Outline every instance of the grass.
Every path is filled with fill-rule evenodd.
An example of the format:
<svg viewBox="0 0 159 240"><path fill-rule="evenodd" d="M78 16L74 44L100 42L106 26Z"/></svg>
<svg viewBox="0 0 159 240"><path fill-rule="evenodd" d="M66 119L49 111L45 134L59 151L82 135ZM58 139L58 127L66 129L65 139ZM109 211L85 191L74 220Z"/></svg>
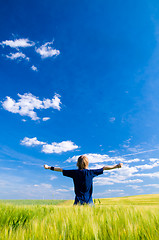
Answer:
<svg viewBox="0 0 159 240"><path fill-rule="evenodd" d="M15 205L60 205L65 203L67 201L65 200L0 200L0 204L3 203L7 204L8 203Z"/></svg>
<svg viewBox="0 0 159 240"><path fill-rule="evenodd" d="M159 195L143 195L138 196L95 200L95 207L84 206L78 207L80 206L72 207L72 201L40 200L0 200L0 240L6 239L9 240L35 240L51 239L55 240L64 239L77 240L81 239L94 240L92 239L121 240L135 239L134 240L142 239L159 240Z"/></svg>

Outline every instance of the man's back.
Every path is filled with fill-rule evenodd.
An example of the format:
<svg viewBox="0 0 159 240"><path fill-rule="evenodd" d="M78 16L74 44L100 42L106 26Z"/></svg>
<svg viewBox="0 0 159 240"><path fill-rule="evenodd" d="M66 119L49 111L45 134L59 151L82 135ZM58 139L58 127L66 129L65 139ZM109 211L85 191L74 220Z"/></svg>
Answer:
<svg viewBox="0 0 159 240"><path fill-rule="evenodd" d="M68 177L72 178L74 182L75 198L75 203L73 204L82 203L80 204L89 203L93 203L92 198L92 192L93 188L92 185L92 181L93 177L103 174L103 168L99 169L95 169L91 170L85 169L79 170L81 169L75 170L63 170L63 175Z"/></svg>

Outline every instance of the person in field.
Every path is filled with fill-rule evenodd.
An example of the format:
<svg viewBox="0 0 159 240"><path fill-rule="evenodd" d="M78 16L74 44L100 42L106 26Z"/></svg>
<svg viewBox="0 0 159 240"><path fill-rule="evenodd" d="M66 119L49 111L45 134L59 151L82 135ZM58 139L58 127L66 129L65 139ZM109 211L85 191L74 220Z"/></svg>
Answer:
<svg viewBox="0 0 159 240"><path fill-rule="evenodd" d="M61 168L57 167L52 167L47 165L43 165L45 169L49 169L55 171L62 172L64 176L66 176L72 178L74 183L75 198L74 205L81 204L81 205L88 204L93 204L92 196L93 186L92 182L94 177L104 173L102 172L105 170L109 170L117 168L121 168L123 164L121 163L118 164L113 166L105 166L99 169L88 169L89 162L87 157L83 155L82 155L78 158L77 163L77 165L78 169L74 170L65 170Z"/></svg>

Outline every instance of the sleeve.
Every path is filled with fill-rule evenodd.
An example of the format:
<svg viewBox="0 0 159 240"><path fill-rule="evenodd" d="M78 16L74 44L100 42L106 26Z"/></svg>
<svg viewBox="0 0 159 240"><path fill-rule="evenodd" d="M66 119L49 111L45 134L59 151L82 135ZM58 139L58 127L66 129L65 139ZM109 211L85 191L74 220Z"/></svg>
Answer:
<svg viewBox="0 0 159 240"><path fill-rule="evenodd" d="M103 174L103 168L99 169L95 169L91 170L93 178L94 177L95 177L101 174Z"/></svg>
<svg viewBox="0 0 159 240"><path fill-rule="evenodd" d="M73 178L75 174L75 170L63 170L63 176L67 176L68 177Z"/></svg>

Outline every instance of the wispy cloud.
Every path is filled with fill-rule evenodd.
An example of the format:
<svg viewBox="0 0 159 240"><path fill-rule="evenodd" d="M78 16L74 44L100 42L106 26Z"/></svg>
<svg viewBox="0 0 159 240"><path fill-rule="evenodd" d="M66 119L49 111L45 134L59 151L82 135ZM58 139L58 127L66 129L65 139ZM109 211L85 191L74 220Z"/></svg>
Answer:
<svg viewBox="0 0 159 240"><path fill-rule="evenodd" d="M17 52L15 53L11 53L8 55L6 55L6 57L12 60L20 59L24 59L28 61L29 61L29 57L28 57L24 54L21 52Z"/></svg>
<svg viewBox="0 0 159 240"><path fill-rule="evenodd" d="M159 184L148 184L143 186L147 187L150 187L159 188Z"/></svg>
<svg viewBox="0 0 159 240"><path fill-rule="evenodd" d="M132 189L141 191L141 189L142 191L141 186L135 185L130 185L132 184L125 186L127 187L131 187Z"/></svg>
<svg viewBox="0 0 159 240"><path fill-rule="evenodd" d="M0 190L1 188L0 196L1 200L2 198L11 199L9 198L16 199L44 199L44 198L48 199L52 199L54 193L54 197L61 195L60 196L60 197L64 195L56 190L52 185L44 182L36 184L29 181L29 183L26 182L26 178L24 177L18 177L14 175L8 174L1 174L0 179ZM12 181L9 180L12 179Z"/></svg>
<svg viewBox="0 0 159 240"><path fill-rule="evenodd" d="M29 146L34 146L43 145L47 143L40 141L38 141L36 137L32 138L25 137L21 142L22 145Z"/></svg>
<svg viewBox="0 0 159 240"><path fill-rule="evenodd" d="M63 141L59 143L55 142L53 142L50 144L48 144L45 142L38 141L36 137L32 138L25 137L21 142L22 145L35 147L35 146L42 145L42 147L41 151L45 153L60 153L74 150L78 148L79 148L76 144L71 141Z"/></svg>
<svg viewBox="0 0 159 240"><path fill-rule="evenodd" d="M32 70L37 72L38 70L36 66L32 65L31 68Z"/></svg>
<svg viewBox="0 0 159 240"><path fill-rule="evenodd" d="M47 121L51 118L49 117L46 117L42 118L43 121Z"/></svg>
<svg viewBox="0 0 159 240"><path fill-rule="evenodd" d="M22 95L18 94L18 95L20 99L16 102L15 100L8 96L5 98L7 99L2 102L2 107L6 110L13 113L18 113L22 116L27 116L31 118L31 119L35 121L40 119L37 115L37 113L33 110L36 109L44 109L53 108L59 110L61 109L61 106L60 95L56 94L54 96L52 99L47 99L39 100L39 98L35 96L30 93L26 93Z"/></svg>
<svg viewBox="0 0 159 240"><path fill-rule="evenodd" d="M57 179L56 175L55 177L53 174L50 178L51 181Z"/></svg>
<svg viewBox="0 0 159 240"><path fill-rule="evenodd" d="M0 45L2 45L4 48L4 46L8 46L12 48L17 48L21 47L23 48L27 47L31 47L35 45L36 44L32 41L31 41L27 38L19 38L21 39L10 40L6 40L1 42Z"/></svg>
<svg viewBox="0 0 159 240"><path fill-rule="evenodd" d="M152 162L159 162L159 158L150 158L148 159Z"/></svg>
<svg viewBox="0 0 159 240"><path fill-rule="evenodd" d="M138 162L142 160L138 158L130 159L128 160L121 156L109 157L111 156L104 154L100 154L91 153L87 154L83 154L86 155L88 157L90 165L91 164L109 162L114 162L112 163L118 162L129 163ZM74 156L66 160L66 162L76 162L78 158L81 155L76 155L78 156Z"/></svg>
<svg viewBox="0 0 159 240"><path fill-rule="evenodd" d="M138 171L139 170L135 167L130 167L126 165L122 165L124 166L119 170L120 169L115 169L115 170L110 172L110 177L114 179L123 180L133 177L134 177L134 173L137 173Z"/></svg>
<svg viewBox="0 0 159 240"><path fill-rule="evenodd" d="M136 190L138 194L140 194L144 192L143 187L143 186L136 185L132 184L128 185L125 186L128 187L134 190L135 192Z"/></svg>
<svg viewBox="0 0 159 240"><path fill-rule="evenodd" d="M18 169L13 168L1 167L0 168L2 170L9 171L13 171Z"/></svg>
<svg viewBox="0 0 159 240"><path fill-rule="evenodd" d="M129 163L138 162L142 160L138 158L134 158L136 159L124 160L125 163Z"/></svg>
<svg viewBox="0 0 159 240"><path fill-rule="evenodd" d="M139 177L137 176L142 177L146 177L155 178L159 178L159 172L155 172L151 173L139 173L134 175L136 178L136 176Z"/></svg>
<svg viewBox="0 0 159 240"><path fill-rule="evenodd" d="M108 189L107 192L109 193L120 192L124 192L124 190L120 189L122 190L118 189Z"/></svg>
<svg viewBox="0 0 159 240"><path fill-rule="evenodd" d="M39 167L42 167L44 162L42 159L37 158L30 156L26 154L20 153L18 150L18 152L10 148L2 146L0 146L0 154L5 161L9 161L12 162L16 161L16 163L20 163L21 165L21 163L29 165L35 165ZM25 160L27 162L24 162L24 158Z"/></svg>
<svg viewBox="0 0 159 240"><path fill-rule="evenodd" d="M113 123L116 119L115 117L111 117L110 119L109 117L109 122Z"/></svg>
<svg viewBox="0 0 159 240"><path fill-rule="evenodd" d="M127 156L131 156L145 153L152 152L159 150L159 148L154 148L156 149L151 149L147 150L139 151L133 153L122 155L123 157ZM134 150L136 151L136 147ZM129 150L131 150L130 147Z"/></svg>
<svg viewBox="0 0 159 240"><path fill-rule="evenodd" d="M155 167L158 167L159 166L159 162L154 162L156 163L151 164L153 163L147 164L136 166L137 169L145 170L146 169L151 169Z"/></svg>
<svg viewBox="0 0 159 240"><path fill-rule="evenodd" d="M143 180L141 179L134 179L136 173L138 173L138 169L135 167L130 167L125 165L119 170L120 169L115 169L110 172L106 171L107 175L108 174L110 175L107 177L98 177L95 179L95 183L98 185L112 185L118 183L122 184L129 183L136 183L143 182Z"/></svg>
<svg viewBox="0 0 159 240"><path fill-rule="evenodd" d="M52 189L52 185L50 184L43 183L39 184L35 184L34 187L38 187L48 189Z"/></svg>
<svg viewBox="0 0 159 240"><path fill-rule="evenodd" d="M60 188L56 190L56 193L61 193L59 192L63 193L64 192L68 192L72 190L68 189L60 189Z"/></svg>
<svg viewBox="0 0 159 240"><path fill-rule="evenodd" d="M109 157L109 156L105 154L101 155L103 154L96 154L91 153L87 154L83 154L86 155L88 157L89 161L89 163L94 163L109 162L114 162L118 161L119 163L119 161L123 162L124 160L124 158L120 157ZM77 160L80 155L76 156L73 156L73 157L66 160L66 162L76 162Z"/></svg>
<svg viewBox="0 0 159 240"><path fill-rule="evenodd" d="M99 169L103 167L105 165L101 163L102 164L95 163L97 164L93 164L93 166L91 163L90 168L91 169Z"/></svg>
<svg viewBox="0 0 159 240"><path fill-rule="evenodd" d="M96 178L94 182L96 186L97 185L101 185L99 186L106 185L114 185L116 183L122 184L129 183L140 183L144 181L140 179L134 179L122 180L114 179L107 177L99 177L97 178Z"/></svg>
<svg viewBox="0 0 159 240"><path fill-rule="evenodd" d="M122 146L125 148L129 148L129 145L132 139L132 135L130 138L124 141Z"/></svg>
<svg viewBox="0 0 159 240"><path fill-rule="evenodd" d="M38 48L36 48L36 52L41 55L41 58L46 58L56 56L60 54L60 51L53 48L50 46L54 43L52 42L48 42Z"/></svg>
<svg viewBox="0 0 159 240"><path fill-rule="evenodd" d="M21 49L35 46L32 51L34 51L40 55L42 59L43 59L60 55L60 51L54 48L53 45L53 41L51 42L47 42L39 47L36 46L38 44L34 42L29 40L28 38L18 38L20 39L8 40L7 40L0 42L0 44L3 48L5 47L9 47L13 49L15 49L19 52L13 53L15 52L11 52L7 54L3 54L5 57L11 60L23 60L30 61L30 57L28 57L23 53L19 50ZM30 67L33 71L38 72L38 68L34 65L30 66Z"/></svg>

